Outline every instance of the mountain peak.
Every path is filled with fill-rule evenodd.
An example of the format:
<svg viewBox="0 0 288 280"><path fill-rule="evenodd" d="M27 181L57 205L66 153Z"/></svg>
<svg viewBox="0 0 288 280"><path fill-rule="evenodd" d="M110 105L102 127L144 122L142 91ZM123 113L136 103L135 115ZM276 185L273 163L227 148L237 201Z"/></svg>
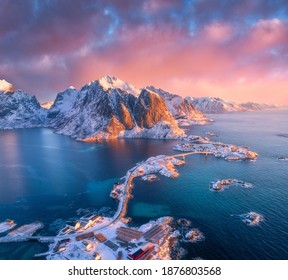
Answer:
<svg viewBox="0 0 288 280"><path fill-rule="evenodd" d="M115 89L120 89L129 93L133 95L138 96L140 93L140 89L137 88L127 82L125 82L113 76L105 75L107 76L104 76L98 80L99 84L103 87L104 90Z"/></svg>
<svg viewBox="0 0 288 280"><path fill-rule="evenodd" d="M12 84L8 82L4 79L1 80L0 78L0 92L4 92L5 93L10 92L14 92L14 88Z"/></svg>

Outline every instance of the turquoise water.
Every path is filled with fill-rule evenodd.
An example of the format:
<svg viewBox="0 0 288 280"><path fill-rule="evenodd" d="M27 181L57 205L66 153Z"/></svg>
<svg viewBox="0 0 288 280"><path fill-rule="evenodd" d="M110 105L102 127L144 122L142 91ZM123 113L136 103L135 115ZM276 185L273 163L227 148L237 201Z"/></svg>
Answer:
<svg viewBox="0 0 288 280"><path fill-rule="evenodd" d="M133 191L134 198L130 201L127 215L133 219L132 225L139 225L152 219L167 215L177 218L187 218L192 221L192 225L200 229L206 237L205 241L194 244L183 244L187 252L185 259L200 257L206 259L288 259L288 244L287 240L288 226L288 199L288 161L280 161L276 158L281 155L288 155L288 139L278 134L288 134L288 110L237 113L211 116L217 122L208 126L194 127L190 133L205 136L205 131L212 131L220 134L219 141L239 145L248 145L261 156L254 162L229 162L209 156L193 155L186 158L188 164L179 168L180 177L176 179L163 178L150 184L136 179ZM22 129L13 131L0 131L0 221L10 217L20 224L39 220L45 223L42 234L53 234L69 219L74 219L82 213L79 209L99 210L103 207L110 207L110 215L118 205L108 197L114 182L119 180L137 162L159 154L174 154L172 147L179 141L141 140L120 140L107 143L94 144L76 142L64 136L54 134L48 129ZM0 259L32 259L34 254L45 250L45 245L34 242L13 244L0 244ZM209 191L210 180L234 178L253 183L254 189L231 188L219 193ZM251 227L244 224L237 215L253 210L264 216L264 221L258 226Z"/></svg>

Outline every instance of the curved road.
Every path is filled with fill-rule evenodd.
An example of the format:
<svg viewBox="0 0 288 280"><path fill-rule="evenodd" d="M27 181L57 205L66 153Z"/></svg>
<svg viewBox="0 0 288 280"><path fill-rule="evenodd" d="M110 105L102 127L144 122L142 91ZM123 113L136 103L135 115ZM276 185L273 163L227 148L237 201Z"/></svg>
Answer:
<svg viewBox="0 0 288 280"><path fill-rule="evenodd" d="M38 240L44 242L48 242L52 241L65 239L70 238L75 238L84 234L93 232L101 230L117 222L126 215L128 201L129 201L131 193L130 192L132 186L132 182L135 177L136 176L132 176L133 172L140 166L138 165L127 171L126 175L126 179L124 183L124 194L122 198L119 202L118 208L112 219L112 220L97 227L92 227L86 230L79 233L68 234L61 236L39 236L19 237L7 236L0 238L0 243L5 242L13 242L33 240ZM197 154L203 154L207 155L209 154L213 154L213 152L187 152L179 154L167 156L165 157L183 157L188 155ZM152 159L149 161L145 161L145 163L148 163L156 159Z"/></svg>

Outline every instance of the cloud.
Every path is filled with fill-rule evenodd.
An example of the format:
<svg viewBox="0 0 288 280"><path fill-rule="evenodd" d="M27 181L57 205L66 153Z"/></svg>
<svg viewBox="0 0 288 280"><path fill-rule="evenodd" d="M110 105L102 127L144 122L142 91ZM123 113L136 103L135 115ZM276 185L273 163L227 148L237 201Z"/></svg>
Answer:
<svg viewBox="0 0 288 280"><path fill-rule="evenodd" d="M175 7L178 3L179 5L179 1L175 0L145 0L143 4L143 9L145 12L152 13L158 12L166 9Z"/></svg>
<svg viewBox="0 0 288 280"><path fill-rule="evenodd" d="M287 9L284 1L251 1L245 0L241 1L227 0L220 1L204 0L198 1L129 0L121 1L111 0L105 1L73 0L73 5L67 0L36 1L28 0L19 2L0 0L0 77L12 82L17 86L37 94L42 99L49 99L48 92L55 93L73 84L78 87L103 75L112 74L139 86L154 84L183 95L191 94L222 95L229 99L247 99L251 93L251 99L262 98L267 99L272 85L282 93L287 83L284 77L287 73L288 43L288 34ZM279 92L279 100L287 100ZM267 87L261 86L267 83Z"/></svg>
<svg viewBox="0 0 288 280"><path fill-rule="evenodd" d="M216 22L214 22L210 24L205 26L204 29L204 36L206 36L208 40L217 41L222 42L230 39L230 38L233 34L233 28L230 24L226 23Z"/></svg>

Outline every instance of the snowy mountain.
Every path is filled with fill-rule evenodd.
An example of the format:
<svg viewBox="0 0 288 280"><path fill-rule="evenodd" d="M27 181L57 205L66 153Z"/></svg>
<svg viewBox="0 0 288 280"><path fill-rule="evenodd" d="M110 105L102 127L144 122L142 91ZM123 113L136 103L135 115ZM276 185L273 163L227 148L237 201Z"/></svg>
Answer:
<svg viewBox="0 0 288 280"><path fill-rule="evenodd" d="M73 89L69 89L59 94L50 110L48 112L49 125L58 133L70 136L75 139L85 141L96 141L100 139L104 139L121 137L144 138L176 138L185 134L178 126L173 117L168 110L162 97L155 93L147 89L139 90L132 86L114 77L107 76L92 82L82 87L80 91Z"/></svg>
<svg viewBox="0 0 288 280"><path fill-rule="evenodd" d="M277 107L274 105L261 104L250 102L240 104L233 102L231 102L224 100L220 98L212 97L203 97L199 98L191 97L190 96L185 98L188 102L194 106L200 111L207 114L212 113L216 113L237 112L252 111L257 110L261 110L275 108Z"/></svg>
<svg viewBox="0 0 288 280"><path fill-rule="evenodd" d="M98 80L99 84L103 87L104 90L115 89L119 89L126 92L136 96L139 96L141 90L128 83L121 80L115 77L108 76L104 76Z"/></svg>
<svg viewBox="0 0 288 280"><path fill-rule="evenodd" d="M14 92L14 89L12 84L3 79L1 80L0 81L0 92L4 92L5 93L10 92Z"/></svg>
<svg viewBox="0 0 288 280"><path fill-rule="evenodd" d="M49 125L49 126L54 127L54 126L58 127L63 121L72 109L72 108L75 103L78 96L78 91L73 87L69 87L69 88L62 92L58 93L58 94L53 104L48 111L47 116L47 121Z"/></svg>
<svg viewBox="0 0 288 280"><path fill-rule="evenodd" d="M20 90L13 92L0 92L0 129L28 128L31 127L40 127L45 126L46 118L46 113L44 109L40 105L35 97L28 94Z"/></svg>
<svg viewBox="0 0 288 280"><path fill-rule="evenodd" d="M58 94L54 102L48 102L41 107L36 98L20 90L14 91L13 86L4 80L0 80L0 129L8 129L30 127L49 127L59 134L67 135L81 141L96 141L101 139L118 138L141 138L172 139L181 137L185 135L184 131L178 127L194 124L204 124L211 121L203 113L216 113L258 110L277 107L264 104L259 104L250 102L241 104L226 101L220 98L208 97L198 98L188 97L184 99L178 95L172 94L161 89L151 86L142 89L138 89L126 82L111 76L106 76L98 80L93 81L85 85L78 91L73 86Z"/></svg>
<svg viewBox="0 0 288 280"><path fill-rule="evenodd" d="M185 125L198 124L206 124L211 122L211 120L201 112L192 105L188 100L184 99L180 96L175 94L172 94L161 89L153 86L148 86L146 88L162 96L169 111L171 113L178 123L180 125L187 124Z"/></svg>
<svg viewBox="0 0 288 280"><path fill-rule="evenodd" d="M49 110L52 106L54 102L55 101L47 101L49 102L45 102L40 104L42 108Z"/></svg>
<svg viewBox="0 0 288 280"><path fill-rule="evenodd" d="M241 103L240 105L244 108L245 108L250 111L260 110L271 109L275 109L279 107L277 105L273 105L262 103L246 102L248 103Z"/></svg>
<svg viewBox="0 0 288 280"><path fill-rule="evenodd" d="M233 102L229 102L224 100L220 98L212 97L203 97L199 98L191 97L186 97L186 99L189 103L193 105L200 111L204 113L218 113L233 112L246 111L246 109L241 107L240 105Z"/></svg>

